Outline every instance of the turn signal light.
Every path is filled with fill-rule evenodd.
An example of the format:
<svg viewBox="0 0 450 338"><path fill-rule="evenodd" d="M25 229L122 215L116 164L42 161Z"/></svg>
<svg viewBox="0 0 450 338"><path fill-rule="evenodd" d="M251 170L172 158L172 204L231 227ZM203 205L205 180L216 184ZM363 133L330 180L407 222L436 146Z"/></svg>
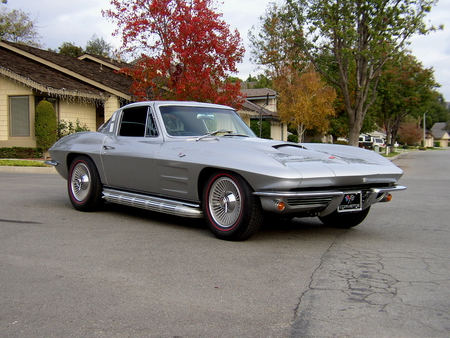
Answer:
<svg viewBox="0 0 450 338"><path fill-rule="evenodd" d="M285 203L281 201L280 201L276 203L276 207L278 211L284 211L285 209Z"/></svg>
<svg viewBox="0 0 450 338"><path fill-rule="evenodd" d="M390 202L391 201L393 197L392 194L388 193L385 198L386 202Z"/></svg>

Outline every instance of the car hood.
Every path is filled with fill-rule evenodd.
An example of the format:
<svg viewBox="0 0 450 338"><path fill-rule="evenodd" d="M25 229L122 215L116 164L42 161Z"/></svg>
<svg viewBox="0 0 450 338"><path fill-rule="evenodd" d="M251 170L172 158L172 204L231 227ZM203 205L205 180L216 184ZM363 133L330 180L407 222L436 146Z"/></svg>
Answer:
<svg viewBox="0 0 450 338"><path fill-rule="evenodd" d="M220 144L219 148L223 157L232 157L235 165L240 161L247 164L252 163L254 172L263 172L265 168L272 172L274 168L279 167L278 174L282 175L283 167L285 172L297 172L300 179L299 187L309 187L359 185L381 183L395 183L403 175L403 171L387 159L372 151L350 146L328 144L306 143L300 144L255 138L221 137L216 142Z"/></svg>
<svg viewBox="0 0 450 338"><path fill-rule="evenodd" d="M402 170L380 155L371 151L349 146L322 144L304 144L298 145L286 143L272 145L278 152L269 155L284 165L295 169L300 172L303 178L302 182L300 186L306 185L325 186L331 185L340 186L360 184L391 183L395 183L403 174Z"/></svg>

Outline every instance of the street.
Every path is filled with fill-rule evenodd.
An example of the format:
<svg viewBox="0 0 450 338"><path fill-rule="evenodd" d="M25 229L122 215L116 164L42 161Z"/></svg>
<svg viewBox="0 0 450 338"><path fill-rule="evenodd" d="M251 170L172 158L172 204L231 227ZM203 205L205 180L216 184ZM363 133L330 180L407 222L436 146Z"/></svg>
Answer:
<svg viewBox="0 0 450 338"><path fill-rule="evenodd" d="M95 337L159 337L163 338L218 337L372 337L450 337L450 206L447 198L450 188L450 149L408 153L394 162L406 172L399 183L408 187L406 191L394 193L393 202L374 205L366 220L360 226L347 230L325 228L317 219L296 219L289 223L269 224L247 242L218 241L206 228L202 220L189 220L106 203L101 212L85 213L74 210L67 197L66 182L57 174L12 173L0 172L0 338Z"/></svg>

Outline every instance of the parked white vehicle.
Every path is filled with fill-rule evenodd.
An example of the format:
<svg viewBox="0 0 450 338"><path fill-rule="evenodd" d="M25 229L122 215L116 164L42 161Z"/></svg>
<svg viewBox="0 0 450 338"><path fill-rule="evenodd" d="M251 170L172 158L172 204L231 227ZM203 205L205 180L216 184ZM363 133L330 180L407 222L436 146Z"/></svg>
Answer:
<svg viewBox="0 0 450 338"><path fill-rule="evenodd" d="M385 141L383 138L374 138L376 137L372 138L373 147L377 146L381 147L385 147L386 146Z"/></svg>
<svg viewBox="0 0 450 338"><path fill-rule="evenodd" d="M375 137L365 134L361 134L359 137L359 146L365 148L370 149L374 149L375 146L381 147L385 147L386 146L385 141L383 138L379 137Z"/></svg>

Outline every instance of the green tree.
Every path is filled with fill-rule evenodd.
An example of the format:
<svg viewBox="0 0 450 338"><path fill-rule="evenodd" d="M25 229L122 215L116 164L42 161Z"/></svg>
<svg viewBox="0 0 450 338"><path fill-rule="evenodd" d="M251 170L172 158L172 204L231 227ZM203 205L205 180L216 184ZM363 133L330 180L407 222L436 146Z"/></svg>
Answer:
<svg viewBox="0 0 450 338"><path fill-rule="evenodd" d="M38 148L42 148L45 152L56 142L57 138L57 132L58 126L56 114L52 104L44 99L37 104L35 115L35 131L36 143Z"/></svg>
<svg viewBox="0 0 450 338"><path fill-rule="evenodd" d="M248 88L255 89L266 88L273 89L273 79L263 74L258 74L256 78L251 75L247 78L245 82L250 83L252 84L247 87Z"/></svg>
<svg viewBox="0 0 450 338"><path fill-rule="evenodd" d="M436 92L435 99L427 105L427 107L423 109L426 111L426 126L429 130L434 124L434 123L450 121L450 111L447 107L445 100L442 94Z"/></svg>
<svg viewBox="0 0 450 338"><path fill-rule="evenodd" d="M412 55L406 52L402 52L395 55L385 63L385 69L380 78L377 102L373 107L376 111L381 125L385 128L387 135L386 144L394 144L402 121L409 115L420 118L426 110L430 110L430 105L437 100L435 88L439 85L435 81L432 69L424 69L421 63Z"/></svg>
<svg viewBox="0 0 450 338"><path fill-rule="evenodd" d="M425 26L424 17L438 0L361 0L349 1L327 0L286 0L286 4L278 8L274 6L266 15L264 22L270 24L266 35L261 35L252 41L253 49L256 50L257 60L263 64L278 60L290 46L292 51L286 56L297 61L304 58L312 62L319 71L335 86L340 90L349 120L349 143L356 146L368 110L375 102L378 84L384 65L392 55L403 49L413 34L426 34L436 28Z"/></svg>
<svg viewBox="0 0 450 338"><path fill-rule="evenodd" d="M93 55L105 57L111 57L111 52L112 48L111 44L108 44L103 38L99 38L94 34L91 38L87 43L86 45L85 52Z"/></svg>
<svg viewBox="0 0 450 338"><path fill-rule="evenodd" d="M9 10L2 7L0 10L0 39L2 39L13 42L20 43L35 47L41 47L39 41L41 38L37 31L37 21L30 18L30 15L20 10Z"/></svg>
<svg viewBox="0 0 450 338"><path fill-rule="evenodd" d="M61 46L59 47L58 48L58 53L61 54L73 57L78 57L84 54L84 51L82 47L77 46L73 43L67 42L63 42Z"/></svg>
<svg viewBox="0 0 450 338"><path fill-rule="evenodd" d="M296 37L292 33L292 25L300 26L302 24L298 20L304 21L302 18L297 18L289 11L287 6L281 6L275 3L269 3L267 7L264 15L259 18L260 22L259 26L253 26L248 35L251 43L251 60L256 63L264 66L272 77L276 77L281 69L288 63L294 67L299 60L303 64L302 54L303 52L299 46Z"/></svg>

